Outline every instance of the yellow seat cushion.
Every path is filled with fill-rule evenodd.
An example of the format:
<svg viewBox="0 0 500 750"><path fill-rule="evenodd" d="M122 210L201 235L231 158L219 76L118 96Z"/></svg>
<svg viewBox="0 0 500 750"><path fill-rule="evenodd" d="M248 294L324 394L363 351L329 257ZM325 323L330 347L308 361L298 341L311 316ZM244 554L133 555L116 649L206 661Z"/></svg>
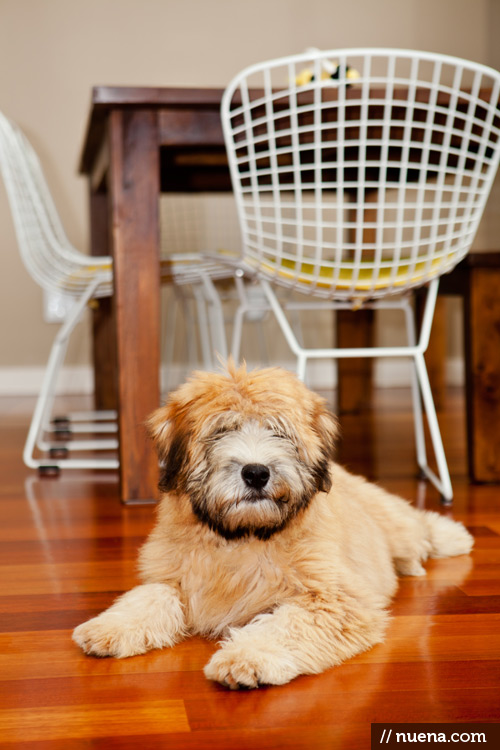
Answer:
<svg viewBox="0 0 500 750"><path fill-rule="evenodd" d="M303 262L298 269L294 261L283 259L279 266L263 261L261 268L280 276L306 284L316 283L318 287L329 288L333 285L339 289L353 289L359 291L369 291L373 289L381 289L391 286L403 286L409 284L414 284L425 277L430 278L440 273L442 268L449 259L444 257L434 259L429 268L426 261L418 262L413 268L410 276L411 265L407 259L401 259L397 274L393 277L393 268L387 267L378 268L374 279L372 266L362 267L360 268L353 286L354 269L347 267L341 269L338 277L334 280L334 269L329 266L319 266L319 276L313 264ZM293 273L288 272L287 269L291 269Z"/></svg>

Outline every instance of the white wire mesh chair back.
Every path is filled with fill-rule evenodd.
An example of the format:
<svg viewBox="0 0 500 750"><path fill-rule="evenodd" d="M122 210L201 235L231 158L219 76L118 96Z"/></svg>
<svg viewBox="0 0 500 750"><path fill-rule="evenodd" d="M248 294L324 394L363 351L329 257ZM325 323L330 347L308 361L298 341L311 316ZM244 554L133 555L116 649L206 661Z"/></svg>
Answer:
<svg viewBox="0 0 500 750"><path fill-rule="evenodd" d="M69 241L63 228L44 176L38 157L20 128L0 113L0 171L3 177L11 209L22 260L33 279L43 288L77 296L81 295L95 277L101 274L103 282L97 288L93 296L109 296L112 291L112 260L107 257L89 257L75 249Z"/></svg>
<svg viewBox="0 0 500 750"><path fill-rule="evenodd" d="M452 269L470 249L497 168L500 152L500 113L498 109L500 73L484 66L441 55L399 50L357 49L311 52L252 66L238 75L224 92L221 114L243 240L242 260L265 277L307 293L336 300L365 300L402 292Z"/></svg>

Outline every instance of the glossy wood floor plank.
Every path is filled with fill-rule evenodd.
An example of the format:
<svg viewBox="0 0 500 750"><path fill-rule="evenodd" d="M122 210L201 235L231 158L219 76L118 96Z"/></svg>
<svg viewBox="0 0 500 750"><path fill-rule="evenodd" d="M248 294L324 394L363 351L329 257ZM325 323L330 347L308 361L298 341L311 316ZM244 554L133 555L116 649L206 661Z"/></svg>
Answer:
<svg viewBox="0 0 500 750"><path fill-rule="evenodd" d="M132 711L136 717L136 732L146 735L158 733L167 734L174 732L190 731L183 700L150 700L113 703L81 704L75 707L66 705L58 707L47 706L25 709L0 709L0 722L3 740L25 742L40 740L54 740L63 739L69 735L76 738L91 738L111 735L116 736L129 734L128 720Z"/></svg>
<svg viewBox="0 0 500 750"><path fill-rule="evenodd" d="M472 556L428 561L426 578L404 578L391 608L393 615L385 642L339 667L317 676L301 677L288 685L234 693L207 681L201 671L217 645L196 637L170 649L120 661L85 657L71 641L72 627L107 607L119 593L135 584L137 549L154 524L154 507L121 507L115 475L84 473L42 481L22 466L20 456L31 403L0 403L0 693L0 747L5 750L102 750L167 747L182 750L216 750L294 748L298 750L367 749L371 722L500 722L500 486L469 486L466 473L465 422L461 393L448 393L440 421L455 491L454 508L441 508L436 490L415 478L410 395L404 391L376 393L376 407L365 415L344 417L338 458L350 468L370 477L418 505L464 521L476 539Z"/></svg>

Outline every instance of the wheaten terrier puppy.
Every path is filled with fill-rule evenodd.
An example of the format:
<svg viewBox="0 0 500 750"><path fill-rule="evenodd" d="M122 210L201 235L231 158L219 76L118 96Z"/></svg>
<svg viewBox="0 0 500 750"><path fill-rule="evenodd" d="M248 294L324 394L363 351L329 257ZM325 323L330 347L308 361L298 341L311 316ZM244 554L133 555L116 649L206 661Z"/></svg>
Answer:
<svg viewBox="0 0 500 750"><path fill-rule="evenodd" d="M221 646L205 667L206 676L232 688L286 683L300 674L318 673L382 641L388 620L386 608L397 587L397 575L424 575L422 564L427 558L468 554L474 541L462 525L436 513L417 510L401 499L349 473L332 461L337 425L321 397L309 391L296 377L278 368L249 372L229 366L227 375L200 373L172 394L166 406L155 413L149 424L162 464L160 488L163 493L156 526L141 550L139 565L143 584L120 597L108 610L76 628L73 638L85 652L98 656L126 657L174 644L191 634L222 638Z"/></svg>

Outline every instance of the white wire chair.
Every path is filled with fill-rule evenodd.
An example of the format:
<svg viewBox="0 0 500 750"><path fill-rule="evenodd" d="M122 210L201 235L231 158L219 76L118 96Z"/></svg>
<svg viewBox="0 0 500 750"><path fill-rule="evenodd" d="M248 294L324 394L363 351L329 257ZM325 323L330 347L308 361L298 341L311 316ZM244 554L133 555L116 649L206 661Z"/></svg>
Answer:
<svg viewBox="0 0 500 750"><path fill-rule="evenodd" d="M64 360L70 335L82 317L87 306L93 300L111 295L113 287L112 262L110 257L88 257L76 250L67 239L42 171L37 155L18 126L0 113L0 166L10 205L21 257L26 268L34 280L45 290L74 297L74 302L54 340L33 415L23 453L23 459L27 466L52 473L63 467L116 469L119 461L113 456L95 456L94 451L115 451L117 447L115 412L89 412L75 413L53 423L51 417L57 378ZM69 439L73 433L93 435L87 439ZM82 452L92 451L91 457L73 457ZM96 433L111 433L110 437L97 438Z"/></svg>
<svg viewBox="0 0 500 750"><path fill-rule="evenodd" d="M330 51L313 51L251 66L237 75L225 90L221 111L226 145L242 234L241 269L258 277L266 297L296 358L299 377L304 378L308 358L410 357L412 362L417 461L422 471L440 491L444 500L452 501L452 488L424 359L429 338L440 275L450 271L469 251L497 169L500 153L500 113L498 109L500 73L490 68L440 54L388 49L345 49ZM301 346L286 316L291 307L315 309L323 306L335 309L394 308L404 310L408 340L407 346L311 349ZM417 340L410 291L427 284L428 290L421 329ZM425 448L421 398L425 408L437 465L437 475L429 468ZM273 286L287 287L306 296L302 303L280 305Z"/></svg>
<svg viewBox="0 0 500 750"><path fill-rule="evenodd" d="M198 253L174 253L162 260L164 279L166 272L170 272L170 279L173 283L175 304L170 307L166 320L165 345L166 350L165 357L167 368L173 364L175 336L178 329L177 309L181 307L187 326L188 369L198 366L198 356L196 334L198 330L203 366L206 370L215 370L218 364L217 355L227 360L228 351L224 316L220 294L216 287L217 282L232 279L232 269ZM196 323L189 305L189 301L194 301L196 310Z"/></svg>
<svg viewBox="0 0 500 750"><path fill-rule="evenodd" d="M260 287L241 277L235 277L234 269L227 260L237 261L239 256L240 230L233 194L216 192L196 193L164 193L160 206L160 244L163 255L174 259L178 266L171 272L175 278L174 295L167 291L168 314L165 318L167 335L161 337L164 345L162 360L166 365L162 381L164 390L183 381L185 373L201 366L207 370L219 370L221 359L226 361L228 354L227 334L233 333L241 343L243 318L252 323L252 342L257 342L260 361L268 361L268 342L263 321L269 316L269 307L266 302L263 312L255 313L255 302L263 297ZM179 356L180 350L177 344L179 340L187 344L182 362L184 366L179 370L180 358L174 359L174 350ZM253 301L251 311L244 308L243 301L249 295ZM187 335L178 321L180 309L187 326ZM199 270L203 270L203 278L200 283Z"/></svg>
<svg viewBox="0 0 500 750"><path fill-rule="evenodd" d="M116 452L118 447L116 411L75 412L61 417L52 418L58 376L62 366L71 334L82 318L87 307L93 301L113 294L112 258L88 256L75 249L67 239L36 154L20 128L0 112L0 167L13 217L19 248L24 265L34 280L45 290L74 297L74 302L54 339L23 452L23 460L28 467L52 474L62 469L117 469L119 464ZM197 255L181 255L161 259L161 282L182 286L189 283L199 297L199 319L209 331L202 338L225 355L224 327L219 314L219 301L212 280L230 275L228 268Z"/></svg>

